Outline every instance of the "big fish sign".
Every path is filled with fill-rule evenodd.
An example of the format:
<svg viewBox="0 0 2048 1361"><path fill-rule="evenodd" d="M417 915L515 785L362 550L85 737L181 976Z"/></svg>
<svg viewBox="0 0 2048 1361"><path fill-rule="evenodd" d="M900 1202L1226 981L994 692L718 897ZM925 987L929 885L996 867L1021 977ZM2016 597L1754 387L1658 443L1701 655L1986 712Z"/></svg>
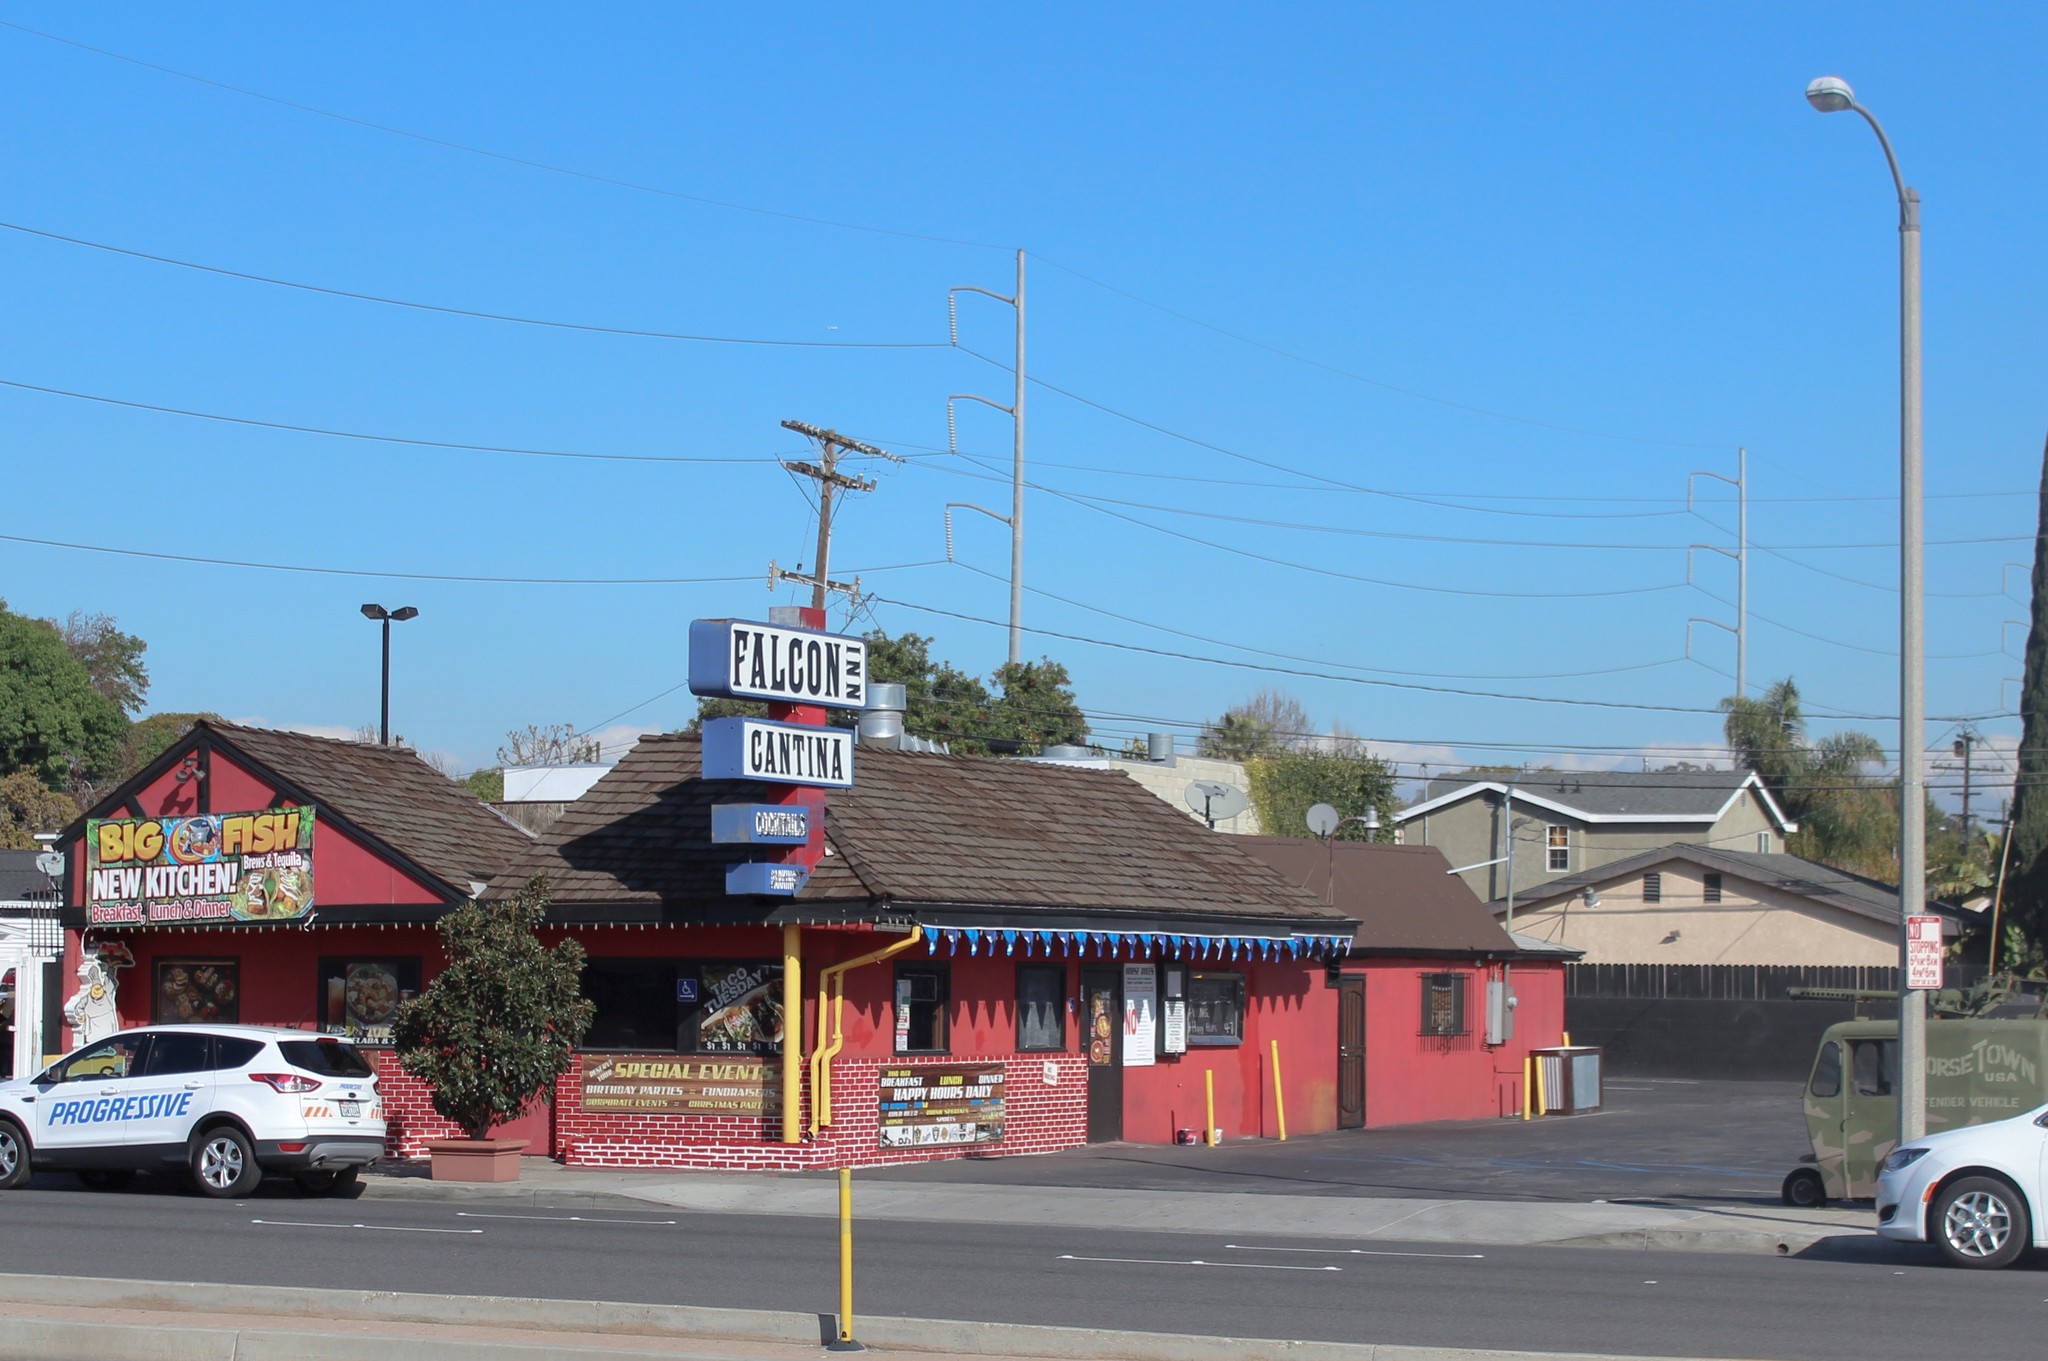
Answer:
<svg viewBox="0 0 2048 1361"><path fill-rule="evenodd" d="M314 909L313 850L316 809L303 806L250 812L174 817L90 820L87 824L85 906L89 926L224 923L249 924L297 922Z"/></svg>

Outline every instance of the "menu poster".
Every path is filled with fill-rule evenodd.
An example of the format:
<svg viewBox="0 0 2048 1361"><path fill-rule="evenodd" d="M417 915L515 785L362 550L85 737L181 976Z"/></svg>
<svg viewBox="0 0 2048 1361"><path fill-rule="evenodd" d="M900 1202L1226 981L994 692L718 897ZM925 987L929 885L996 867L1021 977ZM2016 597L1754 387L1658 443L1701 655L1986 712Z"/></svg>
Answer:
<svg viewBox="0 0 2048 1361"><path fill-rule="evenodd" d="M421 962L418 956L406 957L331 957L320 960L320 995L318 1001L321 1032L346 1036L361 1043L380 1045L392 1044L392 1025L398 1005L416 995L421 985Z"/></svg>
<svg viewBox="0 0 2048 1361"><path fill-rule="evenodd" d="M925 1066L884 1068L879 1076L879 1143L881 1148L907 1148L1000 1142L1004 1131L1004 1068L997 1064L986 1067Z"/></svg>
<svg viewBox="0 0 2048 1361"><path fill-rule="evenodd" d="M1148 963L1125 963L1123 970L1124 1017L1123 1022L1123 1062L1125 1066L1152 1066L1155 1062L1155 1038L1157 1026L1157 974L1155 965Z"/></svg>
<svg viewBox="0 0 2048 1361"><path fill-rule="evenodd" d="M156 962L152 1018L155 1024L202 1023L236 1023L239 1016L239 961L228 959L166 959Z"/></svg>
<svg viewBox="0 0 2048 1361"><path fill-rule="evenodd" d="M1162 1052L1171 1055L1184 1054L1187 1049L1187 1002L1183 999L1167 1000L1163 1006L1163 1019Z"/></svg>

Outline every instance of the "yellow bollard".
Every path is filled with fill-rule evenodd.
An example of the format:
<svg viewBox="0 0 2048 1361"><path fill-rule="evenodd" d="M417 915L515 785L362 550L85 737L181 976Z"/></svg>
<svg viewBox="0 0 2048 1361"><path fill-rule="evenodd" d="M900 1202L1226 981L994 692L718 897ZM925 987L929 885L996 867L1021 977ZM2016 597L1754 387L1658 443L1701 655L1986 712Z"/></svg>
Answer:
<svg viewBox="0 0 2048 1361"><path fill-rule="evenodd" d="M1535 1061L1534 1055L1525 1055L1522 1088L1522 1117L1525 1122L1533 1119L1533 1074Z"/></svg>
<svg viewBox="0 0 2048 1361"><path fill-rule="evenodd" d="M1216 1144L1215 1105L1213 1070L1205 1070L1205 1106L1206 1120L1204 1132L1204 1144L1212 1147Z"/></svg>
<svg viewBox="0 0 2048 1361"><path fill-rule="evenodd" d="M1271 1053L1273 1076L1273 1086L1279 1141L1286 1141L1287 1135L1282 1086L1280 1058L1277 1039L1271 1041Z"/></svg>
<svg viewBox="0 0 2048 1361"><path fill-rule="evenodd" d="M1568 1048L1572 1047L1572 1043L1569 1032L1561 1032L1562 1046Z"/></svg>
<svg viewBox="0 0 2048 1361"><path fill-rule="evenodd" d="M1541 1057L1531 1056L1535 1066L1535 1099L1537 1115L1545 1115L1549 1113L1544 1078L1544 1065Z"/></svg>
<svg viewBox="0 0 2048 1361"><path fill-rule="evenodd" d="M840 1250L838 1336L825 1350L836 1352L853 1352L866 1350L853 1336L853 1248L851 1167L843 1167L838 1171L839 1187L839 1226Z"/></svg>

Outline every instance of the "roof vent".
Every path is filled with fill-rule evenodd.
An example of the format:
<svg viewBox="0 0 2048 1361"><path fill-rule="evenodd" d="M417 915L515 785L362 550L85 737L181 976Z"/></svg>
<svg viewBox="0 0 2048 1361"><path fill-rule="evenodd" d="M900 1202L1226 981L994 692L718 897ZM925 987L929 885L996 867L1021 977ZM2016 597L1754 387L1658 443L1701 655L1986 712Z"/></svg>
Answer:
<svg viewBox="0 0 2048 1361"><path fill-rule="evenodd" d="M1175 736L1170 732L1154 732L1147 735L1148 761L1171 766L1176 764Z"/></svg>
<svg viewBox="0 0 2048 1361"><path fill-rule="evenodd" d="M904 746L904 721L907 698L906 688L902 683L870 683L867 703L858 720L858 738L864 746L894 749Z"/></svg>
<svg viewBox="0 0 2048 1361"><path fill-rule="evenodd" d="M1090 752L1087 747L1074 744L1055 744L1043 749L1042 754L1044 758L1058 760L1084 760L1089 758Z"/></svg>

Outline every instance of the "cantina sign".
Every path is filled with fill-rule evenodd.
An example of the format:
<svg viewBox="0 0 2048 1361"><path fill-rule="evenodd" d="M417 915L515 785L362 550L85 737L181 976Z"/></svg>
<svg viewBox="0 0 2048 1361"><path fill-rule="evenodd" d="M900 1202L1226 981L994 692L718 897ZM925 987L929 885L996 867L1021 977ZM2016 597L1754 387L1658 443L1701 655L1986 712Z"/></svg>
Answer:
<svg viewBox="0 0 2048 1361"><path fill-rule="evenodd" d="M780 1113L779 1063L758 1058L742 1057L703 1059L663 1055L609 1055L586 1059L581 1073L580 1105L584 1111L767 1116Z"/></svg>
<svg viewBox="0 0 2048 1361"><path fill-rule="evenodd" d="M90 820L86 832L86 913L89 926L209 923L257 924L299 921L314 910L314 807L180 817Z"/></svg>

